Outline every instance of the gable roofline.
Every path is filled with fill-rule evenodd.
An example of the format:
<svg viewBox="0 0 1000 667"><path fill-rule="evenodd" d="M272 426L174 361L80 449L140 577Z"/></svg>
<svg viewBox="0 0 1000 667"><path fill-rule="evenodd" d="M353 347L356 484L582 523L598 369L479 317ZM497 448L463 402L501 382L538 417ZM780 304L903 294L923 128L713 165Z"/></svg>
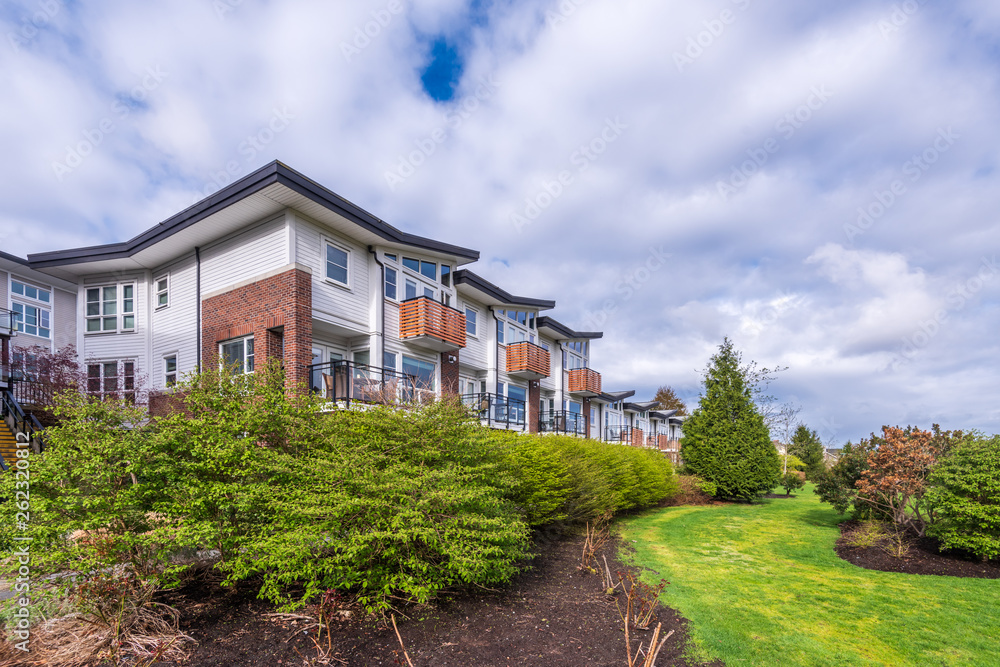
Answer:
<svg viewBox="0 0 1000 667"><path fill-rule="evenodd" d="M274 184L279 184L335 212L356 225L390 242L457 256L473 261L478 260L480 255L478 251L436 241L401 231L277 160L268 164L126 242L32 254L28 256L28 264L33 268L38 268L127 258L193 225L239 201Z"/></svg>
<svg viewBox="0 0 1000 667"><path fill-rule="evenodd" d="M603 338L603 332L578 332L571 329L565 325L548 316L544 316L539 318L537 323L538 329L547 328L557 334L560 339L586 339L591 340Z"/></svg>
<svg viewBox="0 0 1000 667"><path fill-rule="evenodd" d="M553 309L556 305L555 301L538 299L512 295L496 285L467 269L461 269L453 273L453 281L456 287L460 285L466 285L475 290L480 292L501 303L507 305L522 306L544 310Z"/></svg>

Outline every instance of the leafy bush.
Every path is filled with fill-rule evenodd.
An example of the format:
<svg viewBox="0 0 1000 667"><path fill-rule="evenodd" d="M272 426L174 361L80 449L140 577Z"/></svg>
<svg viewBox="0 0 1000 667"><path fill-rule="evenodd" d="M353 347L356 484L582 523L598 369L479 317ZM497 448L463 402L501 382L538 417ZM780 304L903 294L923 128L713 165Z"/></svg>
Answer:
<svg viewBox="0 0 1000 667"><path fill-rule="evenodd" d="M688 471L717 485L716 495L721 498L753 500L772 490L778 483L781 469L777 453L763 419L753 402L753 385L748 380L748 369L740 366L740 356L727 338L712 358L704 377L704 391L698 407L685 423L681 451Z"/></svg>
<svg viewBox="0 0 1000 667"><path fill-rule="evenodd" d="M792 491L803 488L805 483L804 477L804 473L793 471L788 471L782 478L781 486L785 489L787 495L791 495Z"/></svg>
<svg viewBox="0 0 1000 667"><path fill-rule="evenodd" d="M1000 558L1000 435L988 438L975 434L957 446L940 462L931 475L929 501L938 514L938 523L929 531L939 538L945 549L965 549L984 559Z"/></svg>
<svg viewBox="0 0 1000 667"><path fill-rule="evenodd" d="M782 470L785 470L786 466L788 471L805 471L807 466L805 462L800 459L796 456L791 454L784 456L779 454L779 461L781 462Z"/></svg>
<svg viewBox="0 0 1000 667"><path fill-rule="evenodd" d="M888 531L885 523L878 521L864 521L855 529L850 534L845 540L845 544L851 547L868 548L882 545L888 536Z"/></svg>
<svg viewBox="0 0 1000 667"><path fill-rule="evenodd" d="M849 442L845 445L837 462L818 478L815 493L820 496L821 501L831 504L838 513L844 514L853 509L854 518L862 519L871 518L873 509L862 499L858 499L857 483L862 477L863 472L868 469L868 455L880 440L873 435L871 440L862 440L857 446Z"/></svg>

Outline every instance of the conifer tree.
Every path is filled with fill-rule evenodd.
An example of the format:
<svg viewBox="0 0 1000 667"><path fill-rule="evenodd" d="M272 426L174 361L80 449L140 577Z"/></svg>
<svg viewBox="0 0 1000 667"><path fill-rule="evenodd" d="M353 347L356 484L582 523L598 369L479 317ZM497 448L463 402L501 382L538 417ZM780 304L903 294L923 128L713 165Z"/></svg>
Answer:
<svg viewBox="0 0 1000 667"><path fill-rule="evenodd" d="M826 470L823 445L816 431L809 430L807 426L800 424L795 431L788 449L789 454L796 456L806 464L806 473L809 480L816 481Z"/></svg>
<svg viewBox="0 0 1000 667"><path fill-rule="evenodd" d="M769 492L779 483L780 461L762 416L754 405L752 384L748 382L747 369L740 366L741 356L727 337L706 368L703 393L697 408L685 423L680 449L687 469L692 473L715 484L717 498L752 500Z"/></svg>

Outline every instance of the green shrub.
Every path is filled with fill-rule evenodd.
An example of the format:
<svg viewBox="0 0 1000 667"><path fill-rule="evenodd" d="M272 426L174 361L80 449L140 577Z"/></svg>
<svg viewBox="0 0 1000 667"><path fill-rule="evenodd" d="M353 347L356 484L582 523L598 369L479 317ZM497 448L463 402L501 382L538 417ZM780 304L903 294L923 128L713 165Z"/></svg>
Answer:
<svg viewBox="0 0 1000 667"><path fill-rule="evenodd" d="M788 456L779 455L779 460L784 471L787 465L787 470L792 471L805 471L807 467L806 463L796 456L792 454L786 455Z"/></svg>
<svg viewBox="0 0 1000 667"><path fill-rule="evenodd" d="M804 473L793 471L788 471L782 478L781 486L785 489L787 495L791 495L792 491L803 488L805 483L804 477Z"/></svg>
<svg viewBox="0 0 1000 667"><path fill-rule="evenodd" d="M889 533L884 522L878 521L863 521L845 540L846 546L855 547L866 548L878 546L884 543Z"/></svg>
<svg viewBox="0 0 1000 667"><path fill-rule="evenodd" d="M868 454L880 441L874 434L871 440L862 440L857 446L849 442L845 445L837 462L818 478L815 493L820 496L821 501L831 504L838 513L844 514L853 509L854 517L860 519L870 518L874 513L871 506L859 498L856 484L868 468Z"/></svg>
<svg viewBox="0 0 1000 667"><path fill-rule="evenodd" d="M965 549L984 559L1000 558L1000 436L986 437L975 435L955 446L945 458L941 460L931 474L929 500L937 515L937 523L931 527L930 533L938 537L944 549Z"/></svg>

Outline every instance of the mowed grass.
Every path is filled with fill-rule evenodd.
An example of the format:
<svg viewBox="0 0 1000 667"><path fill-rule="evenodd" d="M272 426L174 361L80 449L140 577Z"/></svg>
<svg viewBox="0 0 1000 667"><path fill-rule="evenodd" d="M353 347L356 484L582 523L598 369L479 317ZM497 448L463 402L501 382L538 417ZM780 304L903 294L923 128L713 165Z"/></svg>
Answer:
<svg viewBox="0 0 1000 667"><path fill-rule="evenodd" d="M664 578L670 582L663 595L663 601L690 620L696 659L722 659L727 666L940 665L1000 666L1000 581L872 572L843 562L833 551L841 518L827 505L822 505L809 484L793 499L764 500L763 504L668 508L647 513L622 523L623 538L635 551L630 560L647 570L644 576L650 582Z"/></svg>

